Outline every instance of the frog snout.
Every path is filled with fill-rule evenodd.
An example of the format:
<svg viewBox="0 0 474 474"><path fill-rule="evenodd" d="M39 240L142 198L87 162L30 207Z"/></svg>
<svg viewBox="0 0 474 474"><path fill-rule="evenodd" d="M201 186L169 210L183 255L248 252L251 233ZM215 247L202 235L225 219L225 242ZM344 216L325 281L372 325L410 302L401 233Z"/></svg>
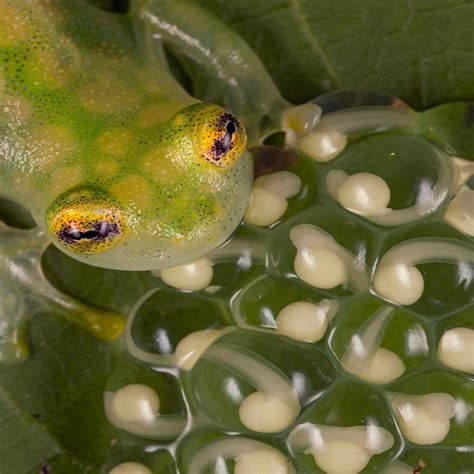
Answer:
<svg viewBox="0 0 474 474"><path fill-rule="evenodd" d="M48 231L57 245L75 253L84 254L97 254L113 247L122 239L126 231L126 227L123 209L118 205L106 199L94 198L83 193L73 199L61 198L49 208L47 219L47 225Z"/></svg>

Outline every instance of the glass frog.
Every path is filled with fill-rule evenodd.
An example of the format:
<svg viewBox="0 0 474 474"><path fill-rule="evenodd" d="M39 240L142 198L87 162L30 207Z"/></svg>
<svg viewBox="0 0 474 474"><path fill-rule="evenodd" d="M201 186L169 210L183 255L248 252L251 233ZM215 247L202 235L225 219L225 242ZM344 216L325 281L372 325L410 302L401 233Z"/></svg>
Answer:
<svg viewBox="0 0 474 474"><path fill-rule="evenodd" d="M130 14L132 29L121 18L77 1L33 5L4 1L2 5L2 28L1 85L3 107L0 119L2 129L1 194L25 207L52 242L72 257L95 266L127 270L153 270L192 261L221 245L238 226L248 206L252 179L252 162L245 152L248 132L251 144L255 144L271 132L283 128L287 133L287 142L324 162L336 155L323 147L341 151L348 133L358 133L372 129L417 129L417 116L410 110L382 108L325 118L316 128L322 110L314 103L293 107L282 98L258 59L246 44L216 20L210 22L198 7L182 2L133 1ZM200 66L204 76L213 78L199 94L206 102L201 102L190 96L177 82L167 68L162 41L170 43ZM210 102L223 102L228 111ZM192 11L192 21L188 21L185 11ZM210 28L211 34L205 35L202 28Z"/></svg>
<svg viewBox="0 0 474 474"><path fill-rule="evenodd" d="M79 2L46 3L2 2L1 55L2 112L0 117L2 130L1 191L3 196L17 201L29 210L36 222L56 245L72 256L95 266L131 270L153 269L178 264L206 253L226 240L242 219L248 200L252 178L251 160L246 154L246 129L236 117L218 106L199 102L184 91L160 61L147 49L146 42L140 40L116 17Z"/></svg>
<svg viewBox="0 0 474 474"><path fill-rule="evenodd" d="M3 298L2 317L7 328L2 332L3 346L12 348L0 358L22 359L27 350L16 351L10 343L24 333L23 313L31 312L35 304L22 304L34 294L48 302L53 290L37 267L44 247L51 242L71 257L95 266L123 270L153 270L185 263L206 254L224 242L241 222L250 198L253 175L252 159L246 151L247 133L244 124L232 112L242 113L249 128L249 142L256 143L266 113L276 113L289 105L281 97L260 63L247 46L241 52L241 60L256 73L262 72L260 100L258 104L236 96L230 112L208 100L200 101L189 95L173 77L151 31L155 22L148 18L154 6L145 2L135 2L129 19L97 9L81 0L34 3L2 0L0 20L0 197L21 214L25 208L40 230L34 232L35 252L31 249L32 240L1 226L2 243L5 247L0 274L3 292L12 298ZM122 326L119 315L106 315L102 324L100 313L88 323L94 333L115 338ZM230 83L232 90L244 92L242 84L225 74L240 68L236 65L217 75L216 84ZM31 264L14 273L15 259L24 259L28 254ZM219 58L232 46L233 36L219 47ZM220 27L216 41L226 37L226 30ZM13 292L8 289L16 286L24 289Z"/></svg>
<svg viewBox="0 0 474 474"><path fill-rule="evenodd" d="M472 461L472 345L473 218L472 213L472 104L454 103L418 113L399 100L381 93L342 91L325 94L308 103L294 106L283 99L252 49L231 30L192 1L134 0L127 15L108 14L78 0L42 2L0 1L1 195L29 210L38 227L27 230L0 227L0 355L4 362L19 362L27 358L25 315L45 308L61 313L101 338L112 339L123 333L126 356L109 371L103 395L103 412L115 432L97 470L104 474L145 473L300 473L415 472L437 466L454 473ZM39 261L50 241L70 257L91 265L67 283L71 286L90 271L145 270L152 289L136 298L125 321L115 312L95 309L62 294L45 279ZM171 51L191 77L193 94L188 93L172 74L166 55ZM62 473L53 456L42 465ZM284 147L271 146L284 135Z"/></svg>

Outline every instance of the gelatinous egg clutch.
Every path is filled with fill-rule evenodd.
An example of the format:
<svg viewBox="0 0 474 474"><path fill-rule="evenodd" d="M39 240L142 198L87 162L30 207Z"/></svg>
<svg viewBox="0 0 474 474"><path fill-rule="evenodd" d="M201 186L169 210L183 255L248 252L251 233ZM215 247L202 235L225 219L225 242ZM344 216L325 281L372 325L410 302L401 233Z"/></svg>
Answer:
<svg viewBox="0 0 474 474"><path fill-rule="evenodd" d="M283 118L290 148L268 162L272 147L254 149L257 174L244 224L229 242L200 260L154 272L159 287L138 301L126 321L125 344L132 359L117 369L110 379L104 398L106 416L115 427L142 440L134 449L124 449L109 461L111 474L154 472L150 445L168 462L189 474L216 473L257 474L386 472L411 474L425 466L433 472L457 472L472 461L474 346L472 191L467 184L474 167L463 157L456 157L416 133L416 118L410 110L360 109L317 115L314 104L289 110ZM258 167L263 155L266 166Z"/></svg>

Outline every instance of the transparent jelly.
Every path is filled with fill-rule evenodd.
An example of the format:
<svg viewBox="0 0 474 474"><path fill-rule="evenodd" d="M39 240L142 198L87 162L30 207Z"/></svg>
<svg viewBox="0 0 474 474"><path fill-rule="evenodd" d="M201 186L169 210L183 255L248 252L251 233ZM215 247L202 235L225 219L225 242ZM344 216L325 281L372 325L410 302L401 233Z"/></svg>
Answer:
<svg viewBox="0 0 474 474"><path fill-rule="evenodd" d="M154 386L158 389L165 372L179 388L175 395L184 424L180 434L161 433L156 454L166 449L174 458L176 472L193 474L388 473L467 473L474 465L473 426L474 400L473 307L474 256L469 226L453 218L452 203L470 182L465 150L452 135L431 134L430 119L438 122L444 110L416 114L405 106L395 109L385 102L377 107L370 101L378 95L366 95L367 107L356 94L332 93L317 99L323 113L315 128L287 131L287 149L266 145L252 149L257 179L249 212L230 242L189 267L154 274L160 288L144 296L129 313L126 340L132 362L156 372ZM294 123L309 110L295 109L284 120ZM145 459L130 449L129 461ZM355 97L360 107L349 108Z"/></svg>

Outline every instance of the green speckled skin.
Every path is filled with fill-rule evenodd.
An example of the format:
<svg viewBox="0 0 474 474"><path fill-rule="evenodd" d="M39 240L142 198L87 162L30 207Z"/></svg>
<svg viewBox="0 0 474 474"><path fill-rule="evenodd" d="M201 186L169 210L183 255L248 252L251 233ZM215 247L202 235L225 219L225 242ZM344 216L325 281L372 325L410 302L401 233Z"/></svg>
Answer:
<svg viewBox="0 0 474 474"><path fill-rule="evenodd" d="M183 90L161 62L148 49L143 38L137 39L128 22L120 16L110 14L78 1L41 1L0 0L0 195L19 202L29 210L39 226L50 234L53 242L73 257L97 266L120 269L143 270L176 265L203 255L223 242L237 226L245 212L252 181L251 161L247 156L241 157L245 147L245 132L237 120L229 151L217 165L205 161L209 151L222 132L219 123L227 114L218 106L198 102ZM115 225L115 235L109 238L84 238L66 245L60 236L60 229L77 230L87 237L97 221Z"/></svg>

